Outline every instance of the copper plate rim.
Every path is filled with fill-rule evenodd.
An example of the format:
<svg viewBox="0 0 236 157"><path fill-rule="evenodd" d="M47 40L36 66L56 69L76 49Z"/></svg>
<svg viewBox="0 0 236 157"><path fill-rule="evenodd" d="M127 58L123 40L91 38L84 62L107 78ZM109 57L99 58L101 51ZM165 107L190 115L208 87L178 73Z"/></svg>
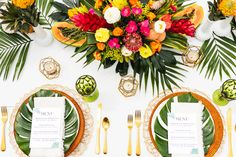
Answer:
<svg viewBox="0 0 236 157"><path fill-rule="evenodd" d="M154 138L152 131L152 122L154 114L157 108L165 101L172 97L177 96L188 93L190 93L196 98L201 101L208 110L210 113L214 122L215 128L215 136L213 144L210 147L208 153L204 156L207 157L211 157L215 155L216 155L222 144L222 143L224 136L224 126L222 117L220 113L217 109L213 104L213 103L203 96L203 94L199 94L201 93L197 91L185 90L181 90L173 93L169 93L167 94L163 97L158 99L157 103L156 101L154 107L152 107L152 111L150 112L150 116L147 117L149 117L147 129L146 129L148 132L150 137L149 137L151 141L154 146L154 148L158 151L158 146L157 145ZM146 141L146 145L149 142L150 145L150 141ZM144 135L144 139L145 137L147 135ZM145 129L144 127L144 131L145 133ZM160 157L159 151L158 153ZM148 150L151 151L153 150Z"/></svg>
<svg viewBox="0 0 236 157"><path fill-rule="evenodd" d="M13 145L13 147L18 147L16 148L15 148L18 155L23 156L27 156L20 149L15 141L15 134L14 129L15 117L18 113L18 111L24 103L27 103L29 99L33 94L37 93L40 89L50 90L54 92L62 95L68 99L73 105L76 109L80 121L79 125L79 129L77 135L69 149L65 154L66 157L72 154L76 149L82 141L85 133L86 128L85 119L83 111L80 106L80 101L78 101L78 99L79 97L81 101L82 99L77 93L77 98L73 98L72 95L76 94L75 93L71 94L72 90L66 88L62 86L56 85L44 85L34 90L29 94L24 97L16 107L11 116L10 135L10 137L14 136L14 138L11 142ZM87 139L89 133L86 133ZM90 117L88 118L92 119L91 115L89 115ZM93 129L91 126L91 130ZM62 89L64 90L59 90Z"/></svg>

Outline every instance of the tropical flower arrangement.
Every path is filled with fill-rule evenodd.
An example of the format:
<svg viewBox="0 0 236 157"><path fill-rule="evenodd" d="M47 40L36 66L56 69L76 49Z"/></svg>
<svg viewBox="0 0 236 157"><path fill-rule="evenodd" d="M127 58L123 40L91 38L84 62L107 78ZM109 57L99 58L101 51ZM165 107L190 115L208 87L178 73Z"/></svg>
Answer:
<svg viewBox="0 0 236 157"><path fill-rule="evenodd" d="M4 79L7 79L10 73L10 70L15 66L14 74L12 79L18 79L25 65L30 45L33 40L29 36L29 34L34 32L34 28L40 25L46 29L50 29L52 20L47 16L50 12L52 5L53 0L13 0L5 2L0 2L0 62L0 76L3 76Z"/></svg>
<svg viewBox="0 0 236 157"><path fill-rule="evenodd" d="M175 80L181 80L179 76L183 76L179 71L184 70L174 56L179 55L188 48L187 36L194 37L196 28L200 23L194 23L191 18L195 15L194 11L180 16L179 12L183 11L189 5L183 5L184 0L160 0L156 1L152 0L141 1L137 0L83 0L78 3L73 3L71 1L64 4L56 2L53 5L59 10L50 15L55 21L63 21L56 24L53 29L53 33L58 40L69 45L76 46L75 55L83 52L83 56L79 60L86 58L85 65L88 65L97 59L106 69L116 63L116 72L123 76L128 74L130 64L134 72L134 75L139 74L141 84L144 77L146 86L150 76L154 92L155 86L158 92L160 87L172 89L172 85L178 86ZM176 54L176 51L181 52Z"/></svg>

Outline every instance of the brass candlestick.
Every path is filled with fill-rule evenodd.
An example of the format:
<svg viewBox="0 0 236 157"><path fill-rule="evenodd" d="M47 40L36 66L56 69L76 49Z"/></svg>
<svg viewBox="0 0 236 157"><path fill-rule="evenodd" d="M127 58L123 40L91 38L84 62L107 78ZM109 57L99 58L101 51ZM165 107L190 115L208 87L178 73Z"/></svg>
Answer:
<svg viewBox="0 0 236 157"><path fill-rule="evenodd" d="M138 87L138 82L134 77L130 76L126 76L122 78L119 85L119 88L118 88L122 95L124 95L126 97L130 97L135 95L137 91Z"/></svg>
<svg viewBox="0 0 236 157"><path fill-rule="evenodd" d="M189 46L184 54L182 58L184 64L190 67L194 67L199 64L203 57L203 53L201 51L199 47L195 46Z"/></svg>
<svg viewBox="0 0 236 157"><path fill-rule="evenodd" d="M42 74L48 79L54 79L58 77L59 77L60 73L60 66L58 62L56 62L53 58L49 57L45 58L40 61L39 69Z"/></svg>

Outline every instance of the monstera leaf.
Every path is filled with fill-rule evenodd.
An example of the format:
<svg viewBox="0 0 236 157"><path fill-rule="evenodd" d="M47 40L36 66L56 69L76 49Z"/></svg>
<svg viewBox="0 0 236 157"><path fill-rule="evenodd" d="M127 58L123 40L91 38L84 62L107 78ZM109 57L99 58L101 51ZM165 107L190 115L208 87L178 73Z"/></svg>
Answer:
<svg viewBox="0 0 236 157"><path fill-rule="evenodd" d="M163 157L171 157L170 153L169 155L168 152L168 129L167 131L166 127L162 126L160 120L161 122L162 120L167 127L167 116L168 112L171 112L171 103L173 102L174 98L170 98L160 112L160 119L157 117L155 121L154 128L155 135L155 139L158 149L158 150ZM210 115L210 114L206 108L205 109L204 107L202 120L203 124L202 129L203 133L203 137L204 149L205 154L207 153L210 146L213 143L214 139L215 130L213 121ZM190 94L184 94L180 96L178 96L178 102L188 102L195 103L199 101L196 99L189 93Z"/></svg>
<svg viewBox="0 0 236 157"><path fill-rule="evenodd" d="M31 130L32 120L32 111L34 107L34 97L62 97L61 95L53 92L49 90L41 90L29 98L29 102L27 104L23 104L18 113L16 116L15 125L14 124L15 138L16 142L21 150L27 155L29 155L30 151L30 146L29 148ZM71 145L76 137L78 132L79 120L77 117L77 113L68 100L66 100L65 105L65 118L64 116L65 122L65 131L64 148L64 152L68 151Z"/></svg>

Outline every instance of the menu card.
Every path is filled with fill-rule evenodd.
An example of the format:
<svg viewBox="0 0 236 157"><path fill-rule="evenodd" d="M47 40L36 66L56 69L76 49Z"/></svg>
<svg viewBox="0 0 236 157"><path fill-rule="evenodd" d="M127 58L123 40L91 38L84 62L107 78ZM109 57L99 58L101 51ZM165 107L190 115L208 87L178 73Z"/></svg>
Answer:
<svg viewBox="0 0 236 157"><path fill-rule="evenodd" d="M171 108L172 112L168 114L168 146L169 154L172 154L173 157L186 157L193 157L191 156L198 157L204 157L203 145L202 128L202 117L203 105L199 103L172 103L172 104Z"/></svg>
<svg viewBox="0 0 236 157"><path fill-rule="evenodd" d="M64 130L65 125L64 123L65 103L65 99L61 97L45 97L41 98L35 98L34 100L35 106L33 110L32 126L31 131L30 146L31 150L30 155L32 157L60 157L64 156L63 144Z"/></svg>

